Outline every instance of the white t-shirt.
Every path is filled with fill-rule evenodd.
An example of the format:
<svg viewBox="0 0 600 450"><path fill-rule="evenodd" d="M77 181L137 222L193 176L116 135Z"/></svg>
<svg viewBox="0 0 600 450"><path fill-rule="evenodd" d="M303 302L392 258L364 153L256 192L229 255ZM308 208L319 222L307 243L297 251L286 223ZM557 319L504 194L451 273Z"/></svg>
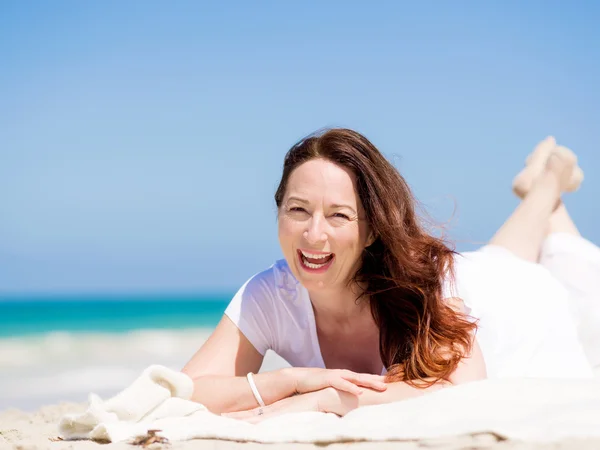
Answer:
<svg viewBox="0 0 600 450"><path fill-rule="evenodd" d="M238 327L259 353L264 354L271 349L294 367L325 367L319 345L313 308L307 291L292 274L285 260L279 260L268 269L255 275L240 288L224 312Z"/></svg>
<svg viewBox="0 0 600 450"><path fill-rule="evenodd" d="M577 337L576 327L566 316L569 310L564 290L557 288L538 265L527 263L521 265L512 258L507 258L485 249L456 258L456 283L446 282L443 288L445 297L459 297L464 301L467 313L478 321L477 339L485 359L488 378L521 376L544 377L592 377L592 371ZM262 356L270 349L295 367L325 367L319 344L314 313L308 292L292 274L285 260L279 260L268 269L254 276L241 287L229 304L225 312Z"/></svg>

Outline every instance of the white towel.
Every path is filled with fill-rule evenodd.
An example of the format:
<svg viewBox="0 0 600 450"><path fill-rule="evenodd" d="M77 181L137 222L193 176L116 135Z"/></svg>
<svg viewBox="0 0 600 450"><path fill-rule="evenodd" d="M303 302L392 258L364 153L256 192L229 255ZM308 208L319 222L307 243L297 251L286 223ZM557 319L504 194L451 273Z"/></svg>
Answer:
<svg viewBox="0 0 600 450"><path fill-rule="evenodd" d="M114 442L128 439L139 434L145 434L149 428L143 428L163 418L181 418L199 411L208 411L203 405L189 400L193 392L193 382L187 375L159 365L152 365L146 369L132 384L110 399L104 402L95 394L90 394L88 409L82 414L67 414L59 422L59 433L66 439L83 439L106 440Z"/></svg>
<svg viewBox="0 0 600 450"><path fill-rule="evenodd" d="M193 381L186 375L161 366L149 366L129 387L105 402L91 393L89 407L84 413L62 417L59 426L60 435L65 439L88 439L113 442L128 441L153 429L162 430L158 435L173 441L205 438L272 443L279 442L313 442L409 440L492 432L505 437L533 441L552 441L569 437L600 437L600 380L519 379L485 380L452 387L413 399L387 404L360 408L339 419L336 415L313 412L287 414L267 420L255 425L211 413L202 405L189 400L193 390Z"/></svg>

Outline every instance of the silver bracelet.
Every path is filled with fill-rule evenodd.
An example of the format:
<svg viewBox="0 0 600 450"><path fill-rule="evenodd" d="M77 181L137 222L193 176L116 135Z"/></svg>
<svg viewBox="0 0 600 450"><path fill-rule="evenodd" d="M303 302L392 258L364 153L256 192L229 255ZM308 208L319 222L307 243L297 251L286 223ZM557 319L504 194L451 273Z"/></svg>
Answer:
<svg viewBox="0 0 600 450"><path fill-rule="evenodd" d="M266 406L260 394L254 381L253 375L250 371L247 375L247 379L248 381L254 396L258 403L261 407L265 407Z"/></svg>

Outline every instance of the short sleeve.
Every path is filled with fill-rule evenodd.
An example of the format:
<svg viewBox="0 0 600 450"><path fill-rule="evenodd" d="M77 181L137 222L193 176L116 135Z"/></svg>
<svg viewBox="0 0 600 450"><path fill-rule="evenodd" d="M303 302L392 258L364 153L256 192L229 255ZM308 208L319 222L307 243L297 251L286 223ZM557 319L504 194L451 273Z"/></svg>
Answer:
<svg viewBox="0 0 600 450"><path fill-rule="evenodd" d="M256 275L245 283L237 292L225 310L225 314L238 328L263 357L268 349L273 349L275 324L273 323L274 313L274 295L275 287L271 280L271 273L266 271Z"/></svg>

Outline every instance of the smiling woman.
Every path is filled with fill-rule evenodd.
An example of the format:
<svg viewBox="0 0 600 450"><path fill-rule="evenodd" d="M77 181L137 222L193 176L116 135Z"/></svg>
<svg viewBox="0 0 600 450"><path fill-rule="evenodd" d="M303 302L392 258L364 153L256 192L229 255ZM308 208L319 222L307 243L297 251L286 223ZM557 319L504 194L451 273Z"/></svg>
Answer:
<svg viewBox="0 0 600 450"><path fill-rule="evenodd" d="M409 381L428 378L436 380L446 378L453 372L462 356L471 352L471 339L468 333L475 328L464 316L451 310L441 300L444 269L452 272L452 251L439 240L428 235L420 228L413 208L414 200L407 184L397 171L365 137L349 130L333 130L319 137L310 137L300 142L287 154L281 183L275 195L279 213L279 240L285 258L293 275L308 292L315 311L321 350L327 367L340 367L381 374L383 366L392 378ZM329 265L313 269L305 263L303 252L328 252L334 256ZM346 354L338 349L341 340L354 349L367 346L368 352L352 350ZM420 348L411 362L408 346ZM423 247L429 250L417 257L417 251ZM421 328L418 321L423 319L429 324ZM433 336L438 336L437 350L432 341ZM390 217L399 217L399 222L389 221ZM414 309L413 304L421 304L424 308Z"/></svg>
<svg viewBox="0 0 600 450"><path fill-rule="evenodd" d="M289 411L320 410L341 415L358 406L402 400L453 385L490 377L524 376L587 377L592 374L570 312L579 299L597 297L600 268L600 250L578 234L559 198L562 192L575 190L581 178L573 153L551 140L544 141L530 159L531 163L515 183L515 190L525 199L492 240L477 252L460 255L423 229L416 214L414 198L404 178L363 135L348 129L336 129L301 140L286 155L281 181L274 198L278 209L279 242L285 258L248 280L231 301L217 329L183 369L195 382L194 398L216 412L254 421ZM287 360L293 367L254 375L269 348ZM548 256L556 255L571 268L570 272L548 263ZM598 301L584 312L587 317L600 306ZM588 276L573 279L574 268Z"/></svg>
<svg viewBox="0 0 600 450"><path fill-rule="evenodd" d="M318 158L299 164L276 193L276 202L278 207L279 239L283 253L287 261L294 262L289 266L297 279L308 289L331 288L341 283L346 284L359 267L362 253L373 241L372 235L361 204L356 194L355 177L348 169L341 167L327 159ZM321 286L312 286L318 282Z"/></svg>

